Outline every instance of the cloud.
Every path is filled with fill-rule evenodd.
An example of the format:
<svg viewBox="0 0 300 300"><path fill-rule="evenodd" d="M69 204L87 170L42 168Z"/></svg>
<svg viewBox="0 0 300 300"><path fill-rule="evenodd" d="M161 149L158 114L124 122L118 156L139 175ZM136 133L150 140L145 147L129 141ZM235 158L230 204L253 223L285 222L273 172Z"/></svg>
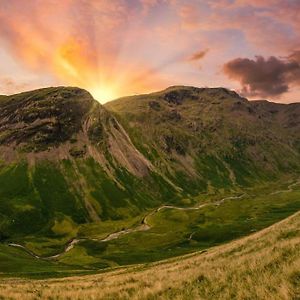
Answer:
<svg viewBox="0 0 300 300"><path fill-rule="evenodd" d="M132 54L140 50L136 45L147 47L145 30L148 29L151 43L154 39L152 26L147 26L147 17L146 12L152 9L164 1L154 0L134 0L130 1L122 0L65 0L61 1L45 0L29 0L25 2L21 0L0 0L0 43L22 67L34 72L50 74L56 80L65 85L76 85L90 90L111 89L115 97L120 96L120 93L132 93L133 88L141 92L148 83L140 83L141 88L128 86L128 81L132 81L138 74L142 74L149 69L148 60L138 61L137 56ZM144 81L159 81L159 74L150 75L154 78L144 77ZM127 44L130 51L129 55L125 53Z"/></svg>
<svg viewBox="0 0 300 300"><path fill-rule="evenodd" d="M150 9L151 9L155 6L159 4L159 0L141 0L141 4L143 7L143 13L146 14L148 13Z"/></svg>
<svg viewBox="0 0 300 300"><path fill-rule="evenodd" d="M188 58L188 60L193 62L196 61L202 60L207 54L209 51L209 49L204 49L206 50L201 50L196 52L191 56Z"/></svg>
<svg viewBox="0 0 300 300"><path fill-rule="evenodd" d="M207 1L201 0L193 0L186 2L179 0L174 0L173 4L179 16L182 28L190 32L217 31L235 30L242 33L249 44L260 47L267 51L277 52L282 54L300 46L300 16L299 12L300 6L300 1L288 0L225 0L217 1L211 0Z"/></svg>
<svg viewBox="0 0 300 300"><path fill-rule="evenodd" d="M295 60L293 59L294 53L289 59L283 59L272 56L267 59L261 56L256 56L256 59L242 58L236 58L226 63L223 67L224 73L230 78L239 82L242 87L242 93L247 96L256 96L267 97L271 96L275 97L279 97L288 91L290 86L294 84L296 85L300 84L300 64Z"/></svg>
<svg viewBox="0 0 300 300"><path fill-rule="evenodd" d="M32 86L30 83L26 82L17 82L11 78L9 77L1 77L0 80L0 94L6 94L4 95L12 94L32 88Z"/></svg>
<svg viewBox="0 0 300 300"><path fill-rule="evenodd" d="M289 60L297 62L300 64L300 50L295 50L297 51L292 52L288 57Z"/></svg>

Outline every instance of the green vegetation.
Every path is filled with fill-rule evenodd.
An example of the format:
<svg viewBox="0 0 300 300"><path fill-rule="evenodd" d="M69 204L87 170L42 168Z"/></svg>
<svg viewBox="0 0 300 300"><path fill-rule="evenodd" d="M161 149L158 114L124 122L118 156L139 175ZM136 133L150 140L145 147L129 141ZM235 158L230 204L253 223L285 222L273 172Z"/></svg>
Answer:
<svg viewBox="0 0 300 300"><path fill-rule="evenodd" d="M173 87L161 92L116 100L103 106L95 102L87 92L76 88L65 88L59 87L39 90L0 98L0 264L2 275L15 273L24 276L40 277L93 272L104 269L138 263L146 263L209 248L252 233L270 225L300 210L300 185L292 185L299 177L300 169L299 137L298 123L294 120L298 108L297 104L292 113L288 106L262 102L251 102L226 89L200 89L188 87Z"/></svg>
<svg viewBox="0 0 300 300"><path fill-rule="evenodd" d="M70 274L83 268L90 272L101 269L121 265L150 262L209 248L252 233L270 225L300 210L300 184L291 186L291 182L278 182L273 184L247 189L244 196L231 199L229 194L221 196L224 201L218 201L220 196L209 197L201 201L203 208L180 210L175 207L164 208L157 212L149 211L146 222L150 226L149 230L132 232L106 242L101 241L110 233L120 231L126 228L137 228L145 214L126 220L98 222L80 225L74 222L70 217L56 218L51 228L52 232L48 237L30 236L24 237L23 241L28 249L39 255L62 253L58 258L45 261L33 258L22 249L3 246L2 251L12 250L22 256L19 264L24 264L22 276L43 276L46 270L54 270L46 276L58 276L57 272L60 268ZM63 247L73 235L83 239L69 251L64 253ZM7 273L14 272L15 264L14 259L5 260L5 269ZM33 265L29 264L31 260L35 262ZM61 213L66 211L61 208ZM275 187L278 192L274 193Z"/></svg>
<svg viewBox="0 0 300 300"><path fill-rule="evenodd" d="M180 299L184 300L195 299L217 299L232 300L256 299L267 300L298 299L299 291L299 273L300 265L299 254L300 250L299 235L300 218L298 213L285 220L250 236L210 249L156 263L131 266L112 270L112 271L93 275L72 277L60 279L34 280L30 279L2 279L0 283L0 297L12 299L96 299L128 299L132 300L151 299L155 300L162 299Z"/></svg>
<svg viewBox="0 0 300 300"><path fill-rule="evenodd" d="M80 269L77 265L75 269L74 267L56 263L51 261L36 259L26 253L26 252L16 248L1 244L0 245L0 277L20 277L27 276L25 277L37 278L60 277L78 273L79 274L84 274L87 272L83 269Z"/></svg>
<svg viewBox="0 0 300 300"><path fill-rule="evenodd" d="M104 106L113 113L127 131L135 145L159 170L187 193L192 194L215 191L222 189L231 190L238 186L244 187L256 185L263 181L272 181L280 178L282 174L299 174L299 149L296 145L300 139L299 133L300 129L296 121L292 121L299 112L300 105L294 105L295 112L293 116L288 106L262 101L250 102L231 91L222 88L206 89L178 86L156 93L123 98L108 103Z"/></svg>
<svg viewBox="0 0 300 300"><path fill-rule="evenodd" d="M115 240L105 243L94 242L87 244L82 243L77 247L86 248L87 253L90 246L98 250L94 252L95 257L102 258L111 262L123 265L124 264L141 263L158 260L173 256L182 254L201 249L205 249L240 237L262 229L292 214L300 209L300 185L298 188L289 193L263 194L270 189L260 190L260 195L251 195L257 190L253 189L247 191L250 195L239 199L229 199L218 205L209 205L198 210L188 210L164 209L153 215L148 217L147 221L150 225L151 229L122 236ZM71 255L72 249L68 255Z"/></svg>

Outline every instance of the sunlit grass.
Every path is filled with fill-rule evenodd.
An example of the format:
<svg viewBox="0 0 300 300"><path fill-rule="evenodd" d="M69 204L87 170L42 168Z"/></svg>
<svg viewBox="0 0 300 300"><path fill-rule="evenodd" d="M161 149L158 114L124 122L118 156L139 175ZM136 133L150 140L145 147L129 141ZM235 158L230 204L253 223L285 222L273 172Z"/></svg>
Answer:
<svg viewBox="0 0 300 300"><path fill-rule="evenodd" d="M35 280L5 279L0 282L0 297L14 299L124 299L241 299L275 299L298 299L300 282L300 231L300 214L298 213L283 221L248 237L221 246L215 247L203 253L197 253L163 262L120 269L102 274L51 280Z"/></svg>

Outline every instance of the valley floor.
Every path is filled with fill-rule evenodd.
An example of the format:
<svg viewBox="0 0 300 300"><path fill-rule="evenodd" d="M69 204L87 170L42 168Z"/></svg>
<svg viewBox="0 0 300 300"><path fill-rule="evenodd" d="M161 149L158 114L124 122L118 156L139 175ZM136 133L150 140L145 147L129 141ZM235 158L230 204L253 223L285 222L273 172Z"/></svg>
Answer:
<svg viewBox="0 0 300 300"><path fill-rule="evenodd" d="M76 230L72 236L68 235L61 237L27 236L0 243L0 278L23 278L40 279L61 278L68 276L78 276L96 274L134 265L142 265L177 257L209 249L257 232L292 215L300 210L300 183L298 178L290 179L265 184L229 193L219 193L208 195L199 195L194 204L188 203L176 206L168 203L148 211L134 218L126 220L100 222L85 224ZM59 223L60 229L69 229L67 220Z"/></svg>
<svg viewBox="0 0 300 300"><path fill-rule="evenodd" d="M157 263L121 268L102 274L72 277L60 279L37 280L23 279L4 279L0 281L0 299L137 299L273 299L300 299L300 211L284 220L261 231L244 238L204 251Z"/></svg>

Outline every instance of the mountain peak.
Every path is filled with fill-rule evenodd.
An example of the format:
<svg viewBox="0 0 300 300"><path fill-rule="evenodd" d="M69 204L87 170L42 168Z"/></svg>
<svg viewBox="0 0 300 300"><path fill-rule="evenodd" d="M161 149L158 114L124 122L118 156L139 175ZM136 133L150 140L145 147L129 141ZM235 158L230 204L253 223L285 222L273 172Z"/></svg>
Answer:
<svg viewBox="0 0 300 300"><path fill-rule="evenodd" d="M186 98L197 99L203 95L205 95L215 97L222 99L224 99L227 97L244 99L238 94L234 91L222 87L212 88L200 88L189 86L172 86L161 92L165 94L165 99L168 101L180 103L182 99ZM174 99L177 98L177 101Z"/></svg>
<svg viewBox="0 0 300 300"><path fill-rule="evenodd" d="M66 141L81 127L82 121L85 115L91 108L95 101L88 92L79 88L71 87L50 87L8 96L0 100L0 145L18 145L24 143L36 146L45 146Z"/></svg>

